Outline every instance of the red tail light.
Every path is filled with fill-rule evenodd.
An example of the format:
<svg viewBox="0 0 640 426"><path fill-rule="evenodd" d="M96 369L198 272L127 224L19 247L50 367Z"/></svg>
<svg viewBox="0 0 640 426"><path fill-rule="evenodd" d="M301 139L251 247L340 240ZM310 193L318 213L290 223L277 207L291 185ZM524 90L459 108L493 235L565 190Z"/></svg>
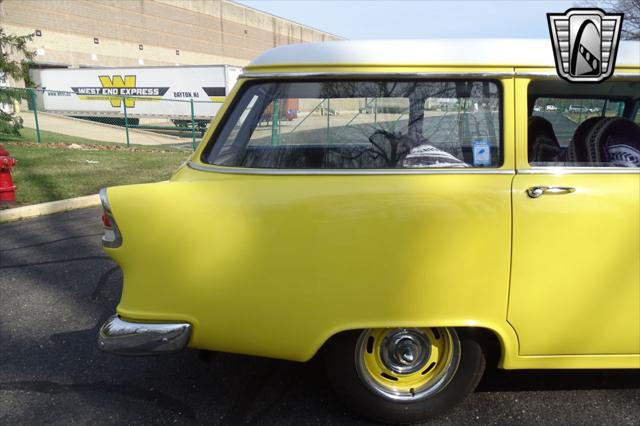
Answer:
<svg viewBox="0 0 640 426"><path fill-rule="evenodd" d="M106 212L103 212L102 216L101 217L104 228L111 229L112 227L112 225Z"/></svg>

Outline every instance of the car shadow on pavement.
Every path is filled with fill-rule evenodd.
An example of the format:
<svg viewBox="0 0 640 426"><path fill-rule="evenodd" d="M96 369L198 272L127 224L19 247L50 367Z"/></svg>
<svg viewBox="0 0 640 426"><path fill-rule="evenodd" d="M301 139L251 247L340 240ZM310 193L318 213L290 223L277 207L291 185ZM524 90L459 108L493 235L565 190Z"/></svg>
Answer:
<svg viewBox="0 0 640 426"><path fill-rule="evenodd" d="M609 389L640 389L640 371L627 369L615 370L525 370L519 371L509 370L489 369L485 374L476 391L481 392L504 392L537 391L578 390Z"/></svg>

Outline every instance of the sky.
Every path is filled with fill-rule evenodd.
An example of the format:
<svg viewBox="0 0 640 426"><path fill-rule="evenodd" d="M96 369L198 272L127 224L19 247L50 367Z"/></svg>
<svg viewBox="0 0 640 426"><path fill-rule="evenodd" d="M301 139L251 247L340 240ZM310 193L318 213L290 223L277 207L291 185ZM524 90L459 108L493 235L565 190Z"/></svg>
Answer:
<svg viewBox="0 0 640 426"><path fill-rule="evenodd" d="M502 0L488 1L473 0L461 1L431 1L347 0L343 1L325 0L233 0L238 3L327 32L350 39L465 38L486 37L512 38L547 38L549 35L546 16L547 12L563 13L567 9L575 6L579 1Z"/></svg>

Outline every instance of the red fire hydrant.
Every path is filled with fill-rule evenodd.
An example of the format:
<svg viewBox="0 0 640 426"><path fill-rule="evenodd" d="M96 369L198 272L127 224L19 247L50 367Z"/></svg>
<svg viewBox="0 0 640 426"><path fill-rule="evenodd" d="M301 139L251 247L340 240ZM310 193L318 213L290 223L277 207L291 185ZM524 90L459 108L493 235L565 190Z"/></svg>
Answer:
<svg viewBox="0 0 640 426"><path fill-rule="evenodd" d="M16 198L16 187L13 182L11 174L11 168L17 164L17 160L10 156L9 152L7 151L0 144L0 204L11 203L15 202Z"/></svg>

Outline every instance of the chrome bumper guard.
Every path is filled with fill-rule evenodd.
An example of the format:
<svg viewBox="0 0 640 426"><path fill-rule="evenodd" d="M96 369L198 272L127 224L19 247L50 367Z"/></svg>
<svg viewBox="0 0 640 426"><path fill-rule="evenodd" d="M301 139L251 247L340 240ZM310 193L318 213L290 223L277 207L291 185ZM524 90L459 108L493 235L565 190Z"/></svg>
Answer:
<svg viewBox="0 0 640 426"><path fill-rule="evenodd" d="M177 352L187 347L191 332L191 325L187 323L136 323L123 320L118 315L113 315L101 326L98 337L98 347L107 352L123 355L152 355Z"/></svg>

